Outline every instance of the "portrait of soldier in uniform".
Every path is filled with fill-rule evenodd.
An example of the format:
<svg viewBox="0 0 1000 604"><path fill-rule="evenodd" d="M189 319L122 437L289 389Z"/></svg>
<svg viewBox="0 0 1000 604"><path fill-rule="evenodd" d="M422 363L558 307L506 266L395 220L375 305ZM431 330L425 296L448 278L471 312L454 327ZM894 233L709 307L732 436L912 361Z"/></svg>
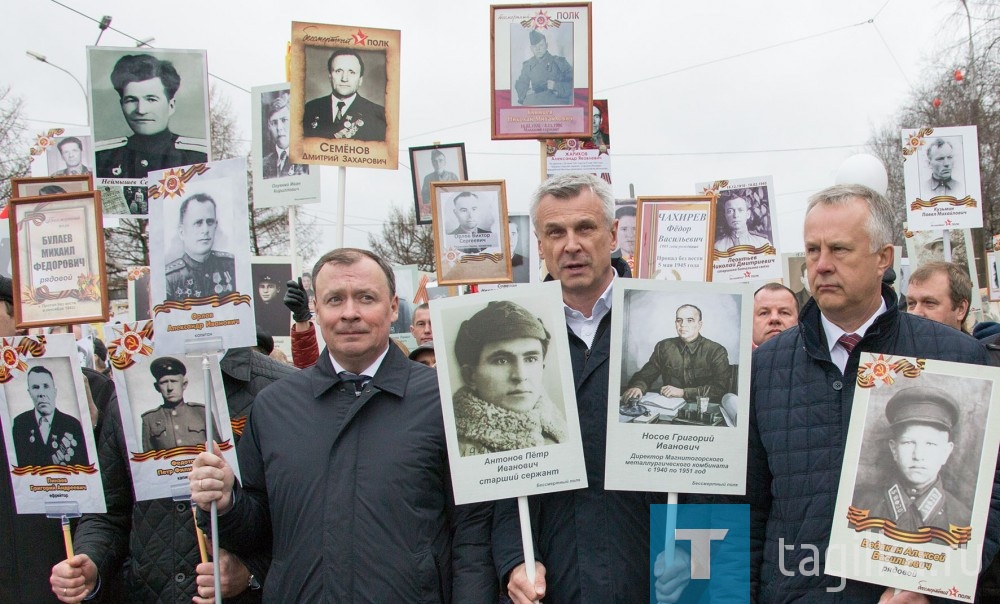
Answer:
<svg viewBox="0 0 1000 604"><path fill-rule="evenodd" d="M729 388L731 374L728 353L724 346L701 335L703 320L701 308L690 304L684 304L677 308L675 316L676 337L662 340L656 344L647 362L631 376L621 397L623 403L639 398L659 383L659 394L669 398L682 398L690 402L701 396L708 396L711 402L719 404Z"/></svg>
<svg viewBox="0 0 1000 604"><path fill-rule="evenodd" d="M494 301L461 324L454 343L454 352L460 367L463 386L452 396L458 442L462 457L566 442L567 430L564 412L546 393L543 379L546 355L551 337L542 322L523 307L511 301Z"/></svg>
<svg viewBox="0 0 1000 604"><path fill-rule="evenodd" d="M178 235L183 247L183 255L166 264L166 299L177 301L214 295L222 296L236 291L235 260L232 254L213 250L218 227L216 202L211 196L199 192L184 200L180 205Z"/></svg>
<svg viewBox="0 0 1000 604"><path fill-rule="evenodd" d="M263 152L262 168L263 178L268 179L306 174L310 173L308 165L291 163L288 151L289 143L289 128L290 120L289 101L290 95L286 90L273 93L273 98L268 102L269 94L263 94L262 99L265 103L265 118L263 131L267 133L263 143L264 147Z"/></svg>
<svg viewBox="0 0 1000 604"><path fill-rule="evenodd" d="M254 312L256 324L271 336L280 337L288 337L290 333L290 326L291 322L289 309L283 304L284 288L284 283L288 281L291 273L289 265L271 264L254 264L251 268L255 286Z"/></svg>
<svg viewBox="0 0 1000 604"><path fill-rule="evenodd" d="M26 374L27 390L34 408L16 416L13 421L12 432L18 466L75 465L89 465L89 460L81 424L77 419L57 409L58 392L51 371L43 366L37 365L30 368Z"/></svg>
<svg viewBox="0 0 1000 604"><path fill-rule="evenodd" d="M434 170L424 177L421 192L421 199L429 208L430 204L430 183L435 182L458 181L462 179L455 173L447 169L447 160L444 152L438 149L431 150L431 161Z"/></svg>
<svg viewBox="0 0 1000 604"><path fill-rule="evenodd" d="M941 475L955 448L953 434L958 425L960 414L958 402L946 391L937 387L917 386L903 389L892 396L885 405L885 416L889 425L888 446L876 448L879 458L887 459L891 455L892 472L884 483L875 485L857 485L852 506L869 512L869 517L890 520L902 531L915 532L922 527L934 527L949 530L950 526L967 527L971 524L971 507L953 495L943 484Z"/></svg>
<svg viewBox="0 0 1000 604"><path fill-rule="evenodd" d="M50 176L57 176L80 175L90 174L91 170L83 163L83 143L79 138L70 136L62 139L56 145L59 154L66 167L52 172Z"/></svg>
<svg viewBox="0 0 1000 604"><path fill-rule="evenodd" d="M162 404L156 408L141 414L141 435L143 452L170 449L175 447L200 445L206 443L205 405L201 403L193 403L185 400L185 391L188 385L187 371L185 365L178 359L171 357L160 357L150 362L150 371L153 377L153 386L162 398ZM214 435L218 438L219 432L216 428Z"/></svg>
<svg viewBox="0 0 1000 604"><path fill-rule="evenodd" d="M548 42L544 34L536 30L531 30L528 37L532 57L522 62L520 74L515 80L514 89L518 104L532 106L569 105L573 104L573 68L564 57L551 54L548 50Z"/></svg>
<svg viewBox="0 0 1000 604"><path fill-rule="evenodd" d="M99 141L95 144L96 176L103 178L137 179L146 177L149 171L206 162L208 158L207 140L177 135L170 130L170 121L176 110L176 94L181 85L181 78L172 63L147 54L123 55L115 65L110 76L112 86L118 94L122 113L133 134L129 136Z"/></svg>
<svg viewBox="0 0 1000 604"><path fill-rule="evenodd" d="M332 93L309 101L305 105L303 115L303 137L342 138L364 141L384 141L386 137L386 117L384 107L361 96L359 90L363 84L365 72L365 64L361 53L352 49L339 49L330 54L327 65Z"/></svg>

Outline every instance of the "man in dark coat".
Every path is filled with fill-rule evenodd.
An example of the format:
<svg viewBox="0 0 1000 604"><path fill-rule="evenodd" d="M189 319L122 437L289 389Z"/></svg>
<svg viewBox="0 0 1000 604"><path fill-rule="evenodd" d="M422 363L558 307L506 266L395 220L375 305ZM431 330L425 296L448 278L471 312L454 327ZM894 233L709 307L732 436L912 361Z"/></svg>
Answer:
<svg viewBox="0 0 1000 604"><path fill-rule="evenodd" d="M130 453L125 442L120 411L117 404L110 406L99 435L98 450L107 507L107 514L84 514L74 535L75 557L51 567L53 588L58 592L66 585L77 603L84 594L93 593L99 602L119 601L176 604L187 603L197 595L196 572L202 572L194 522L189 504L165 499L135 501L129 464ZM295 374L296 370L246 348L236 348L227 352L220 362L234 436L239 440L257 394L267 386L285 377ZM226 602L241 603L259 602L270 562L269 555L239 557L221 549L222 584L230 586L222 591ZM127 597L121 601L108 596L108 586L116 579L123 579Z"/></svg>
<svg viewBox="0 0 1000 604"><path fill-rule="evenodd" d="M327 64L333 93L307 102L303 114L303 137L344 138L362 141L385 141L387 127L384 107L362 97L357 93L363 82L365 66L360 53L350 49L338 49L330 57Z"/></svg>
<svg viewBox="0 0 1000 604"><path fill-rule="evenodd" d="M241 484L236 485L233 471L221 456L203 452L197 457L190 478L193 500L206 512L213 500L218 503L220 543L242 556L262 552L272 553L274 561L264 588L264 600L279 602L497 602L496 583L489 557L490 505L455 506L454 502L435 370L411 361L388 338L398 305L392 267L368 250L336 249L319 258L312 274L318 297L317 317L327 348L316 365L260 394L239 445Z"/></svg>
<svg viewBox="0 0 1000 604"><path fill-rule="evenodd" d="M130 179L145 178L150 171L207 162L208 143L203 139L182 137L169 131L169 121L175 110L175 96L181 84L180 76L171 62L160 60L147 54L121 56L113 69L110 80L119 95L123 115L134 134L128 137L99 141L95 145L96 177Z"/></svg>
<svg viewBox="0 0 1000 604"><path fill-rule="evenodd" d="M26 378L28 392L35 408L17 415L13 420L12 432L18 466L73 465L88 465L89 461L81 425L77 419L56 408L57 389L51 372L43 366L37 365L28 370Z"/></svg>
<svg viewBox="0 0 1000 604"><path fill-rule="evenodd" d="M883 273L893 264L892 236L895 213L889 202L881 195L861 185L837 185L814 194L807 207L804 232L808 278L813 298L803 309L798 327L790 328L756 348L752 363L747 492L751 513L751 579L754 601L767 602L875 602L893 596L894 589L825 575L823 569L842 466L861 351L987 365L987 352L973 339L952 328L898 311L895 292L882 282ZM995 482L983 554L984 568L992 559L1000 546L997 539L1000 522L1000 489ZM902 594L895 596L913 598L917 594ZM788 571L811 568L816 572Z"/></svg>
<svg viewBox="0 0 1000 604"><path fill-rule="evenodd" d="M552 604L590 602L626 604L649 601L650 585L649 571L650 503L667 503L667 494L604 490L612 290L616 273L612 268L611 253L616 247L617 223L614 217L614 197L608 184L591 174L565 174L548 179L533 195L531 217L539 234L540 248L551 278L561 282L588 483L588 488L529 497L529 508L537 558L535 584L530 583L525 567L516 500L504 500L496 503L493 536L494 562L501 582L515 604L525 604L540 599ZM656 575L656 591L662 602L676 602L687 584L690 560L686 553L678 551L671 566Z"/></svg>

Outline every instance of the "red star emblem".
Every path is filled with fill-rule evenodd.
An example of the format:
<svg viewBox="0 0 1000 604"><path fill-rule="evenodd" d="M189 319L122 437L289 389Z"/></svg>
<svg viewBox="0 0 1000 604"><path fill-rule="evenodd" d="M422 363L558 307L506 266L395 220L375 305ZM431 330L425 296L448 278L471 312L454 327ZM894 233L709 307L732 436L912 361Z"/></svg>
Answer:
<svg viewBox="0 0 1000 604"><path fill-rule="evenodd" d="M369 38L367 35L363 33L363 31L359 29L357 33L352 35L353 40L355 45L364 45L365 41Z"/></svg>
<svg viewBox="0 0 1000 604"><path fill-rule="evenodd" d="M945 225L951 225L952 223L953 222L949 219L946 219L945 223L947 224Z"/></svg>
<svg viewBox="0 0 1000 604"><path fill-rule="evenodd" d="M948 595L953 597L957 597L959 592L957 588L957 586L953 586L948 592Z"/></svg>

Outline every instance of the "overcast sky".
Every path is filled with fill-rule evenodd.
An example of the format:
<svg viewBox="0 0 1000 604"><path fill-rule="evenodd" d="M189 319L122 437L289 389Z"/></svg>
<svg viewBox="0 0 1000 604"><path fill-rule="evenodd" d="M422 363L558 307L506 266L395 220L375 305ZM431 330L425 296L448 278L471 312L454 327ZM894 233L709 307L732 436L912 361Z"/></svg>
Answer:
<svg viewBox="0 0 1000 604"><path fill-rule="evenodd" d="M950 18L958 3L938 0L842 0L834 2L740 0L688 2L597 0L593 1L594 98L608 98L611 124L614 188L619 198L628 196L631 183L637 195L679 195L693 192L695 182L773 174L777 195L777 223L783 252L800 251L804 202L809 194L832 183L839 163L862 149L873 125L886 121L906 98L930 59L961 37L960 23ZM59 125L84 125L86 115L83 93L66 74L25 56L25 49L40 53L86 82L85 48L98 38L98 25L73 10L95 18L110 14L113 28L140 39L154 38L153 47L208 49L209 72L236 85L215 81L219 90L233 104L248 149L250 134L250 95L243 90L284 79L284 55L292 20L402 30L400 170L347 169L347 245L366 246L366 232L376 231L392 203L413 210L407 146L465 142L471 179L506 179L509 211L526 213L528 196L540 180L537 141L490 141L489 1L481 0L372 0L362 3L177 0L153 5L134 1L34 0L17 4L0 23L0 63L6 67L0 81L24 99L32 132ZM324 226L334 222L338 169L323 166L323 203L303 207ZM135 46L130 39L109 29L100 40L101 46ZM323 241L333 242L332 229L326 230Z"/></svg>

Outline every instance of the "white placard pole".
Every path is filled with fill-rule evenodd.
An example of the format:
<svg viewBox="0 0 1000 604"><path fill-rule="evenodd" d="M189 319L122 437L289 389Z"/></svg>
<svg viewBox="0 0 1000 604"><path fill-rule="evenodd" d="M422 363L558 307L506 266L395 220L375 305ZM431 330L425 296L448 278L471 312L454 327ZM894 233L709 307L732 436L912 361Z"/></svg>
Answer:
<svg viewBox="0 0 1000 604"><path fill-rule="evenodd" d="M338 172L338 194L337 201L336 232L335 247L342 248L344 245L345 225L344 227L346 196L346 166L340 166Z"/></svg>
<svg viewBox="0 0 1000 604"><path fill-rule="evenodd" d="M663 559L664 557L664 569L673 563L675 546L675 536L677 511L678 493L674 492L668 492L668 506L666 518L665 537Z"/></svg>
<svg viewBox="0 0 1000 604"><path fill-rule="evenodd" d="M527 496L518 496L518 507L525 567L528 580L533 589L534 587L536 578L533 539L531 531L531 525Z"/></svg>

